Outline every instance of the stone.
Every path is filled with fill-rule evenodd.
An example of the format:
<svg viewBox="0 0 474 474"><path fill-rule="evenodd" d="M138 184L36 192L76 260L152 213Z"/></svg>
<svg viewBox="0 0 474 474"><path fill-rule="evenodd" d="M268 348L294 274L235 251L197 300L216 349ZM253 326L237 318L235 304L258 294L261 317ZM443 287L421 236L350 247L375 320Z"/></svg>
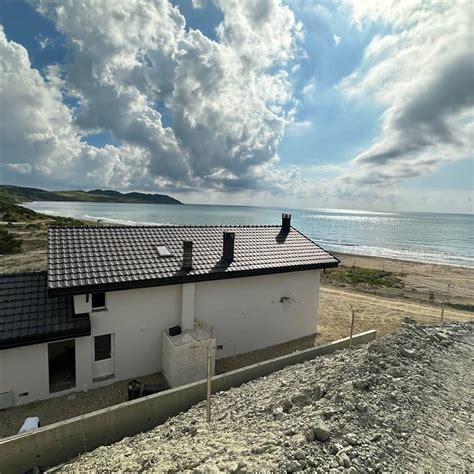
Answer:
<svg viewBox="0 0 474 474"><path fill-rule="evenodd" d="M352 433L347 433L344 437L344 439L347 443L351 445L355 445L358 444L359 440L356 434Z"/></svg>
<svg viewBox="0 0 474 474"><path fill-rule="evenodd" d="M329 449L332 454L336 454L341 451L344 447L339 443L335 443L331 444Z"/></svg>
<svg viewBox="0 0 474 474"><path fill-rule="evenodd" d="M310 442L314 441L316 437L315 438L315 433L313 428L311 427L305 431L305 439L309 442Z"/></svg>
<svg viewBox="0 0 474 474"><path fill-rule="evenodd" d="M410 349L402 348L401 351L400 350L402 356L409 358L416 358L416 351L412 349Z"/></svg>
<svg viewBox="0 0 474 474"><path fill-rule="evenodd" d="M340 467L341 466L347 468L351 466L351 462L349 458L346 453L343 452L336 455L336 459Z"/></svg>
<svg viewBox="0 0 474 474"><path fill-rule="evenodd" d="M366 412L367 410L367 405L363 402L360 402L356 403L356 409L361 413Z"/></svg>
<svg viewBox="0 0 474 474"><path fill-rule="evenodd" d="M319 420L313 427L315 438L317 440L321 442L323 442L329 439L330 435L330 431L327 425L321 420Z"/></svg>

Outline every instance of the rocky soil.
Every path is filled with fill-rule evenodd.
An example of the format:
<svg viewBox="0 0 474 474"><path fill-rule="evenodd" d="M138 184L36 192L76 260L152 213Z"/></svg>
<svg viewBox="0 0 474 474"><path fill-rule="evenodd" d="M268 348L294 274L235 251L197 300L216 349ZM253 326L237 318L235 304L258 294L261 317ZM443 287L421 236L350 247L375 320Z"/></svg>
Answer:
<svg viewBox="0 0 474 474"><path fill-rule="evenodd" d="M335 472L403 472L410 471L453 472L471 472L474 468L474 451L471 396L474 392L473 357L473 323L454 323L439 328L406 323L400 332L379 339L364 347L343 351L283 370L213 397L213 422L205 423L205 404L201 403L153 430L80 456L62 468L66 471L130 471L197 470L253 471L257 470Z"/></svg>

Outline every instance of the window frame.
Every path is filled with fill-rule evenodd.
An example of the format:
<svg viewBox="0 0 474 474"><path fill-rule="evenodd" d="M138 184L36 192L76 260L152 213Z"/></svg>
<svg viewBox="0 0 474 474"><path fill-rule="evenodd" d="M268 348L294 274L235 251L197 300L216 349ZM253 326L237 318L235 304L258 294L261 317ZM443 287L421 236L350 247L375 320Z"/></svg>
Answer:
<svg viewBox="0 0 474 474"><path fill-rule="evenodd" d="M91 293L91 308L92 312L96 312L105 311L107 310L107 296L106 292L94 292L96 293ZM104 296L104 306L100 306L94 307L94 295L100 295L103 294Z"/></svg>
<svg viewBox="0 0 474 474"><path fill-rule="evenodd" d="M108 333L108 334L95 335L94 338L94 361L95 363L105 361L107 361L113 358L113 346L112 333ZM109 357L97 359L97 349L96 342L98 338L105 338L103 337L108 337L109 341Z"/></svg>

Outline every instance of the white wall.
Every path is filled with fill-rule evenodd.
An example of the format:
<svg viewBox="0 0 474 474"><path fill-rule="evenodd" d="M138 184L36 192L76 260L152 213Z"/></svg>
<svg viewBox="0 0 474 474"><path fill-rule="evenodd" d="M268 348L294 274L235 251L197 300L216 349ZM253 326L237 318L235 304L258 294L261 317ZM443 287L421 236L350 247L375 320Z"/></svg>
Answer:
<svg viewBox="0 0 474 474"><path fill-rule="evenodd" d="M181 323L181 286L160 287L110 292L106 294L107 307L105 311L90 312L91 328L90 347L87 351L90 358L89 363L84 357L84 362L90 369L81 379L81 386L93 386L93 336L113 333L115 346L115 376L113 381L136 377L161 371L161 338L162 331ZM85 312L90 311L91 297L87 303L84 295L74 297L75 308ZM86 345L85 341L80 344Z"/></svg>
<svg viewBox="0 0 474 474"><path fill-rule="evenodd" d="M222 350L218 351L216 357L221 358L265 347L305 336L316 332L320 274L319 269L310 271L296 272L197 283L195 293L195 319L204 321L207 325L213 327L213 334L217 339L217 344L223 346ZM280 303L280 297L290 297L293 301Z"/></svg>
<svg viewBox="0 0 474 474"><path fill-rule="evenodd" d="M7 349L0 351L0 393L14 391L14 402L17 404L27 403L42 398L49 393L48 362L48 357L47 344L36 345ZM28 396L19 398L18 394L28 392Z"/></svg>
<svg viewBox="0 0 474 474"><path fill-rule="evenodd" d="M125 379L130 379L161 371L162 343L162 332L175 325L182 324L182 317L186 326L193 317L211 327L217 344L224 346L215 356L219 358L254 350L308 335L316 332L320 271L306 271L196 283L192 288L188 285L179 285L111 292L107 293L107 311L91 312L91 297L87 303L85 295L74 296L75 313L90 312L91 326L91 336L76 338L76 390L82 391ZM47 343L0 351L0 392L14 390L17 404L64 394L68 392L49 394L48 355ZM115 378L93 383L94 336L113 333L115 341ZM21 399L16 398L20 392L29 392L29 396ZM280 297L290 297L289 302L280 303Z"/></svg>
<svg viewBox="0 0 474 474"><path fill-rule="evenodd" d="M50 394L49 385L48 343L44 343L2 350L0 352L0 392L13 392L14 404L20 405L47 398L59 396L82 389L78 382L84 379L87 368L84 362L89 356L90 337L75 338L76 364L76 388ZM23 393L27 393L27 396L18 396Z"/></svg>

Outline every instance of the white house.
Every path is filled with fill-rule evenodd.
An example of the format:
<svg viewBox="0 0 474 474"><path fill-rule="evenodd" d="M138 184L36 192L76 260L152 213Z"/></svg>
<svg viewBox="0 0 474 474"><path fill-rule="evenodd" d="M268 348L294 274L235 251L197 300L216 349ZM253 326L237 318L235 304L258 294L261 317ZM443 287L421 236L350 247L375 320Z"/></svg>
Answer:
<svg viewBox="0 0 474 474"><path fill-rule="evenodd" d="M147 226L51 227L48 236L48 272L0 275L0 408L96 387L117 381L159 372L163 369L163 338L170 339L170 327L186 333L203 327L215 340L217 358L235 355L316 333L320 273L321 269L338 266L338 260L291 226L290 215L284 214L281 226Z"/></svg>

